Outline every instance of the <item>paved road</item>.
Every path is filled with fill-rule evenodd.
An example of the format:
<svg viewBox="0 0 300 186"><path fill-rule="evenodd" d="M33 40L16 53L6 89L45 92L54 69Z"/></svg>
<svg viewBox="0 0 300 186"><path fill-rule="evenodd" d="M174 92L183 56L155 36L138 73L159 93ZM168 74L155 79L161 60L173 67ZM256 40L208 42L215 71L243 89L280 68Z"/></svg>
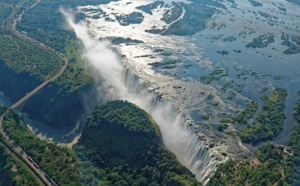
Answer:
<svg viewBox="0 0 300 186"><path fill-rule="evenodd" d="M23 39L29 42L50 52L50 53L54 53L56 55L61 55L64 59L64 63L61 67L59 71L51 78L46 80L41 84L30 92L28 93L22 98L11 106L10 108L13 109L17 107L28 99L38 91L44 87L50 82L53 81L59 77L65 70L68 64L68 58L62 53L26 35L16 30L16 25L22 18L23 13L24 15L25 9L17 18L13 19L13 23L11 26L7 25L6 26L7 30L8 29L14 34L22 39ZM40 167L39 169L34 166L33 163L28 160L26 152L25 152L20 148L16 142L10 139L10 138L3 129L2 124L3 118L5 114L4 114L0 116L0 132L3 136L4 143L13 145L12 146L12 151L9 149L3 144L6 148L8 152L14 156L18 160L25 165L30 172L36 177L37 177L39 181L42 185L46 185L43 183L47 183L49 185L54 185L49 182L49 180L45 177L45 173ZM14 17L16 13L15 9L12 14L11 13L10 18ZM36 0L38 1L29 8L27 10L34 7L40 0ZM17 154L21 156L22 160L18 158ZM21 7L21 4L18 4L16 8ZM30 169L25 163L23 162L27 162L30 167ZM6 21L8 25L10 21Z"/></svg>

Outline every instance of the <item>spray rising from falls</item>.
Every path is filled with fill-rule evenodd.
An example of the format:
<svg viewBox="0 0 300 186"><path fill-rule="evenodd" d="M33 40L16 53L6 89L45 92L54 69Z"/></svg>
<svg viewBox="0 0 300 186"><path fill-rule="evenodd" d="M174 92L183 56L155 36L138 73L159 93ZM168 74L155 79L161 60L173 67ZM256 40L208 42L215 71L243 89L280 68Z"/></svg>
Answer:
<svg viewBox="0 0 300 186"><path fill-rule="evenodd" d="M168 149L172 151L177 157L179 161L193 172L198 180L205 184L209 181L209 178L216 168L216 162L208 149L204 144L197 136L192 129L189 121L183 118L181 114L177 111L175 107L167 101L162 100L156 95L148 91L147 87L143 83L137 76L133 74L129 68L121 64L117 54L112 51L104 42L101 42L90 37L86 24L84 22L74 23L72 14L62 10L62 12L66 17L68 23L74 30L79 40L81 40L84 47L84 58L96 69L103 79L104 81L101 85L101 89L106 88L106 95L101 94L100 96L105 96L109 100L118 99L127 100L139 106L150 114L158 125L161 131L164 143Z"/></svg>

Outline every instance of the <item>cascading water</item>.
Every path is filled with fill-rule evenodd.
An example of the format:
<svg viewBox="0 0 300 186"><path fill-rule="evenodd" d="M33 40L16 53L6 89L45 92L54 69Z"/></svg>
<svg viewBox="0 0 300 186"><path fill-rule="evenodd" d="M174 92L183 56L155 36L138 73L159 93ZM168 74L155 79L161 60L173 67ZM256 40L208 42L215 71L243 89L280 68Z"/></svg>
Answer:
<svg viewBox="0 0 300 186"><path fill-rule="evenodd" d="M130 68L126 68L124 64L122 65L116 53L115 53L103 42L101 42L90 37L86 24L84 22L74 23L72 14L68 13L67 11L61 10L65 16L70 27L73 28L78 38L82 43L84 47L84 57L88 63L95 68L104 80L99 89L107 88L105 97L109 100L118 99L127 100L139 106L150 114L158 125L162 134L163 139L165 146L176 155L179 161L193 172L198 180L205 184L209 181L209 178L216 168L216 162L208 149L191 128L190 122L184 118L170 102L161 99L155 94L150 92L142 81L135 75L131 72Z"/></svg>

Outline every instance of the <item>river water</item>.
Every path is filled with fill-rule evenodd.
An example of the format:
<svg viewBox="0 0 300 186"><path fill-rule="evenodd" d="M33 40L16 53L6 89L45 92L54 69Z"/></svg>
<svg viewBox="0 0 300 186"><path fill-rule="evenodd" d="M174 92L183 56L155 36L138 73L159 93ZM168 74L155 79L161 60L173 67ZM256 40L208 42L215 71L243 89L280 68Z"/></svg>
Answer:
<svg viewBox="0 0 300 186"><path fill-rule="evenodd" d="M288 91L285 109L286 119L283 125L284 129L276 140L278 143L287 144L289 135L294 126L292 109L297 98L297 93L300 89L300 77L299 68L300 54L288 55L282 53L287 47L282 44L281 33L292 34L299 36L299 18L300 14L299 7L282 0L259 1L264 5L260 7L254 7L247 1L236 1L234 5L228 2L223 2L227 9L220 12L207 21L208 28L192 36L185 37L181 36L163 36L144 32L154 25L159 28L168 26L160 20L167 8L161 6L151 15L146 14L134 7L148 4L150 0L138 0L133 2L128 0L123 0L119 2L113 2L105 5L80 7L82 9L87 8L100 9L107 12L112 20L115 15L126 14L136 11L143 13L144 17L143 23L135 25L123 26L116 21L106 21L104 16L98 19L86 18L89 22L87 29L90 35L95 39L102 39L108 37L119 37L130 38L143 41L143 43L129 45L121 44L116 47L120 55L125 55L127 59L122 62L131 70L131 72L143 81L146 87L164 100L171 101L175 107L176 112L182 113L185 119L192 121L192 127L188 130L193 130L196 137L187 132L191 139L200 138L201 146L198 140L187 143L189 147L193 144L193 148L198 150L207 157L205 162L216 161L210 156L210 152L221 162L227 159L227 155L235 159L246 154L250 157L249 152L238 140L216 130L221 118L242 111L248 100L253 100L262 104L261 95L269 93L276 87L285 87ZM275 41L264 48L246 48L246 43L263 34L274 34ZM228 72L227 76L213 82L209 85L204 84L199 81L200 77L208 74L216 69L221 69ZM168 69L152 67L150 63L179 59L180 63L176 64L176 68ZM112 84L122 90L128 90L118 79L110 78L110 74L99 69L104 79L110 79ZM40 131L49 131L49 136L55 136L56 131L45 127L41 123L29 121ZM0 96L0 103L11 104L4 96ZM161 55L154 51L161 49L172 56ZM230 83L231 87L226 91L222 91L222 86L226 83ZM143 108L155 115L153 108L148 105ZM216 51L228 50L228 55L221 55ZM267 18L258 12L267 13L275 18ZM222 40L231 36L236 39L230 42ZM210 119L204 120L200 117L205 114L210 115ZM122 71L119 66L111 66L113 70ZM206 164L213 173L215 163L211 165ZM213 95L213 102L206 99L208 95ZM228 131L235 131L235 126L230 126ZM287 8L286 12L280 11L278 7ZM199 179L207 180L202 172ZM185 161L184 156L180 155L181 161ZM84 11L88 15L92 15L92 12ZM122 59L108 58L112 61ZM264 87L267 88L266 92L261 92ZM67 131L56 135L65 135ZM194 158L189 159L195 164ZM188 165L191 170L194 165ZM125 98L123 94L118 97ZM212 104L217 103L217 107ZM168 144L171 149L172 144Z"/></svg>

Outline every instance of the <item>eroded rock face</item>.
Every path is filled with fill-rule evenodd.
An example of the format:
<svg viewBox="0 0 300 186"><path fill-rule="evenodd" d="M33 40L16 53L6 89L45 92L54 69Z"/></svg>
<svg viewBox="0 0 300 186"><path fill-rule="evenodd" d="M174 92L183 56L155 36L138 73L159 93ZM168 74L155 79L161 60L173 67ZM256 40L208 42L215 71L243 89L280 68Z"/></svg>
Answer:
<svg viewBox="0 0 300 186"><path fill-rule="evenodd" d="M25 94L33 89L41 83L41 81L37 80L38 79L26 73L18 73L11 69L6 66L5 63L0 60L0 90L8 97L9 97L12 102L14 102L20 99L25 96Z"/></svg>
<svg viewBox="0 0 300 186"><path fill-rule="evenodd" d="M31 117L40 120L49 125L53 127L62 128L73 128L80 119L85 112L84 103L82 99L82 95L90 89L88 86L84 89L66 95L58 93L61 87L54 84L50 84L44 88L31 98L27 102L22 111L29 113Z"/></svg>

